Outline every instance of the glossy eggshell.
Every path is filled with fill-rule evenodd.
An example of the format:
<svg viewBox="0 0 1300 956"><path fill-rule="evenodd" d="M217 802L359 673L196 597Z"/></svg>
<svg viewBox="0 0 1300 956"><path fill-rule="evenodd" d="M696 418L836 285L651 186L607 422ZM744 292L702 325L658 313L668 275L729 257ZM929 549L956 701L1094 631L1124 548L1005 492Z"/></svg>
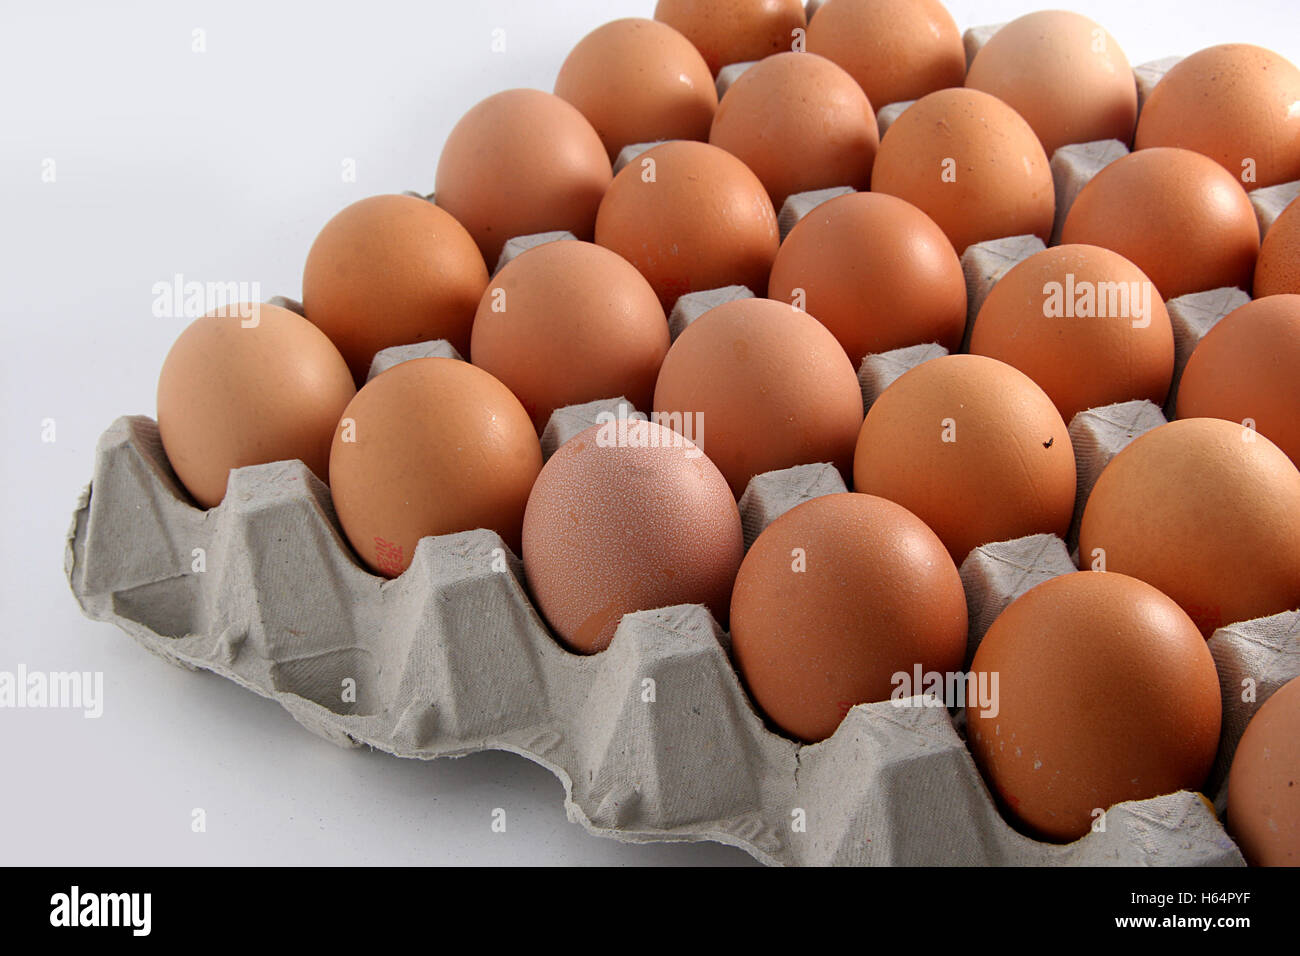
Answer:
<svg viewBox="0 0 1300 956"><path fill-rule="evenodd" d="M725 477L738 498L754 475L807 463L830 462L848 476L864 411L860 387L852 364L831 333L810 315L769 299L751 298L730 302L710 310L686 328L670 348L655 386L654 411L683 417L659 420L694 423L685 433L695 441Z"/></svg>
<svg viewBox="0 0 1300 956"><path fill-rule="evenodd" d="M987 93L968 89L947 89L927 95L905 110L892 124L881 141L872 175L873 190L902 198L920 208L938 224L959 254L974 243L1003 237L1034 234L1046 243L1052 232L1056 195L1047 157L1032 129L1011 107Z"/></svg>
<svg viewBox="0 0 1300 956"><path fill-rule="evenodd" d="M355 393L352 377L339 351L319 329L297 314L269 304L237 304L222 313L210 313L189 325L173 345L161 368L157 393L158 424L163 447L178 478L202 508L210 508L223 501L230 469L285 460L300 459L321 481L329 481L329 450L336 422Z"/></svg>
<svg viewBox="0 0 1300 956"><path fill-rule="evenodd" d="M680 295L739 283L755 291L764 289L780 242L776 214L762 183L740 160L725 151L705 143L674 141L651 148L619 172L601 203L595 226L595 242L622 255L646 277L668 311Z"/></svg>
<svg viewBox="0 0 1300 956"><path fill-rule="evenodd" d="M999 29L973 59L964 85L992 94L1007 103L1023 117L1038 136L1049 158L1062 145L1112 139L1130 144L1138 114L1136 82L1130 64L1116 40L1094 21L1075 13L1055 10L1034 12L1014 20Z"/></svg>
<svg viewBox="0 0 1300 956"><path fill-rule="evenodd" d="M1214 159L1246 190L1300 180L1300 69L1273 51L1247 44L1226 44L1207 48L1183 59L1167 72L1146 100L1136 129L1135 146L1139 150L1155 147L1178 147L1193 150Z"/></svg>
<svg viewBox="0 0 1300 956"><path fill-rule="evenodd" d="M807 50L835 61L855 78L877 110L892 103L915 100L937 90L961 86L966 72L966 59L961 33L951 15L939 0L829 0L818 9L808 26Z"/></svg>
<svg viewBox="0 0 1300 956"><path fill-rule="evenodd" d="M778 52L791 50L795 31L807 26L804 5L798 0L658 0L654 14L656 20L667 24L686 36L699 51L714 74L728 64L759 60Z"/></svg>
<svg viewBox="0 0 1300 956"><path fill-rule="evenodd" d="M852 77L831 61L813 54L788 52L769 57L745 71L725 93L712 124L708 141L738 157L757 175L777 208L793 193L838 186L867 190L879 139L874 108Z"/></svg>
<svg viewBox="0 0 1300 956"><path fill-rule="evenodd" d="M704 604L725 627L732 585L743 555L743 538L738 509L724 478L699 449L673 432L652 422L631 420L620 435L618 423L594 426L562 445L544 466L529 499L523 530L523 559L529 586L541 612L561 640L573 651L593 654L608 646L624 614L680 604Z"/></svg>
<svg viewBox="0 0 1300 956"><path fill-rule="evenodd" d="M1076 485L1075 458L1065 423L1046 394L1024 374L997 360L975 355L951 355L928 360L902 375L879 396L866 415L854 454L854 489L898 502L926 522L944 542L957 565L978 545L1040 533L1066 534L1073 512Z"/></svg>
<svg viewBox="0 0 1300 956"><path fill-rule="evenodd" d="M303 300L305 314L339 347L357 382L363 384L375 353L385 348L439 339L448 340L462 355L468 347L474 313L489 278L485 263L471 236L451 215L426 200L404 195L383 195L360 200L344 209L327 223L310 248L304 271Z"/></svg>
<svg viewBox="0 0 1300 956"><path fill-rule="evenodd" d="M813 498L779 517L761 533L747 554L736 580L731 607L732 650L737 669L759 708L783 731L808 743L829 737L853 704L891 699L897 686L893 675L912 672L918 664L924 672L950 673L961 669L966 648L967 612L960 576L942 543L922 521L902 507L879 497L845 492Z"/></svg>
<svg viewBox="0 0 1300 956"><path fill-rule="evenodd" d="M505 386L483 370L461 361L442 358L422 358L402 362L369 381L348 406L335 433L330 460L334 504L345 535L368 569L393 578L410 566L419 538L483 528L495 531L517 552L526 501L542 463L540 444L527 413Z"/></svg>
<svg viewBox="0 0 1300 956"><path fill-rule="evenodd" d="M1300 463L1300 294L1282 294L1256 300L1240 307L1219 321L1195 348L1180 381L1177 402L1178 418L1213 417L1251 425L1288 455L1294 463Z"/></svg>
<svg viewBox="0 0 1300 956"><path fill-rule="evenodd" d="M1174 366L1174 336L1167 310L1152 282L1133 264L1116 253L1095 246L1073 245L1049 248L1021 261L996 283L981 308L971 333L970 352L1004 361L1028 375L1049 395L1067 424L1081 410L1143 398L1163 406L1169 390Z"/></svg>
<svg viewBox="0 0 1300 956"><path fill-rule="evenodd" d="M605 398L626 397L637 409L649 409L658 372L670 343L666 316L652 288L630 263L608 249L580 241L553 241L529 250L509 262L494 278L482 298L474 324L470 356L473 363L491 373L513 391L541 432L555 409Z"/></svg>
<svg viewBox="0 0 1300 956"><path fill-rule="evenodd" d="M1227 828L1249 863L1258 866L1300 866L1300 678L1294 678L1277 690L1263 703L1246 728L1234 754L1228 781L1227 804Z"/></svg>
<svg viewBox="0 0 1300 956"><path fill-rule="evenodd" d="M1249 289L1260 242L1258 223L1248 196L1238 183L1215 162L1189 150L1160 148L1138 151L1106 165L1080 192L1067 214L1062 230L1061 244L1093 244L1118 252L1141 269L1154 282L1166 300L1195 292L1230 286Z"/></svg>
<svg viewBox="0 0 1300 956"><path fill-rule="evenodd" d="M673 139L706 140L718 101L714 79L707 65L690 41L666 24L639 18L626 18L607 23L593 31L577 44L561 66L555 85L554 94L575 106L587 118L604 144L612 161L626 145Z"/></svg>
<svg viewBox="0 0 1300 956"><path fill-rule="evenodd" d="M1275 220L1265 235L1260 248L1253 281L1254 297L1259 298L1284 293L1300 294L1300 202L1293 200Z"/></svg>
<svg viewBox="0 0 1300 956"><path fill-rule="evenodd" d="M514 237L550 231L569 231L580 239L591 240L597 208L612 179L611 164L603 143L589 122L574 106L551 94L531 89L512 89L490 96L467 112L448 135L436 172L436 202L467 228L490 267L497 264L503 243Z"/></svg>
<svg viewBox="0 0 1300 956"><path fill-rule="evenodd" d="M1208 638L1218 627L1300 607L1300 473L1284 453L1266 438L1236 424L1217 419L1197 418L1174 421L1139 436L1110 461L1095 484L1082 516L1079 538L1080 566L1095 566L1104 557L1104 568L1148 581L1178 602Z"/></svg>
<svg viewBox="0 0 1300 956"><path fill-rule="evenodd" d="M1087 835L1100 814L1118 803L1200 788L1216 755L1221 722L1220 688L1213 658L1193 623L1174 602L1150 585L1120 574L1084 571L1052 578L1028 591L1001 613L984 637L971 665L974 680L997 692L967 708L967 736L973 756L1007 814L1034 835L1062 843Z"/></svg>
<svg viewBox="0 0 1300 956"><path fill-rule="evenodd" d="M865 355L918 344L937 343L954 352L959 348L966 324L967 292L960 260L942 230L923 212L901 199L879 193L853 193L819 204L796 224L782 244L774 262L768 284L768 297L793 304L801 296L802 307L833 332L857 369Z"/></svg>

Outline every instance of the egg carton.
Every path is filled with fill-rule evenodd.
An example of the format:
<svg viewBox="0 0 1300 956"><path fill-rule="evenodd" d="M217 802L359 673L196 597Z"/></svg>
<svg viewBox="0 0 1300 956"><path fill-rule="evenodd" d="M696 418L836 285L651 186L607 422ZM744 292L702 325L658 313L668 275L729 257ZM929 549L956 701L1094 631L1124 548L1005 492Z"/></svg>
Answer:
<svg viewBox="0 0 1300 956"><path fill-rule="evenodd" d="M327 488L299 461L235 469L225 501L208 513L197 508L174 476L151 418L118 418L97 444L94 475L78 501L67 541L64 571L85 614L117 625L150 651L182 667L213 672L279 703L308 730L341 746L368 746L401 757L425 760L495 749L518 753L549 769L564 785L567 814L590 832L632 843L711 840L739 847L766 864L1243 865L1243 858L1198 795L1183 792L1118 805L1105 814L1106 828L1065 846L1038 842L1012 829L1000 815L962 740L963 717L922 698L854 706L829 740L801 746L769 728L748 698L729 659L729 639L704 607L689 605L627 614L607 651L586 658L564 650L529 600L521 563L494 532L483 530L421 539L410 569L392 581L369 574L342 536ZM1223 778L1245 722L1273 690L1300 671L1296 637L1300 614L1222 628L1210 641L1224 688L1224 733L1212 784L1222 810ZM970 613L969 656L999 611L1034 584L1076 568L1063 540L1043 535L976 548L960 567ZM746 548L773 519L806 499L845 490L837 470L822 463L755 477L740 502ZM1080 463L1080 507L1103 464L1152 421L1154 406L1132 420L1110 408L1081 413L1070 426ZM973 318L992 284L1042 243L1030 236L972 246L963 257ZM1063 208L1123 144L1082 144L1057 151L1052 168ZM859 375L865 407L904 371L947 350L923 345L864 358ZM557 410L541 439L546 456L603 414L636 414L623 398ZM711 307L754 293L733 287L681 296L670 315L674 336ZM400 361L430 355L459 358L447 342L387 349L375 358L371 378ZM846 187L792 196L781 211L782 236L819 203L851 191ZM1300 183L1254 193L1263 231ZM530 247L572 235L551 233L512 239L493 271ZM1187 328L1209 330L1205 314L1224 306L1192 302ZM616 168L635 160L651 143L625 147ZM992 31L967 31L969 56ZM892 121L908 104L889 104L880 112ZM1243 701L1243 680L1255 690Z"/></svg>
<svg viewBox="0 0 1300 956"><path fill-rule="evenodd" d="M767 864L1125 864L1240 865L1241 856L1198 796L1184 792L1112 807L1105 828L1067 846L1041 843L1012 829L999 814L947 709L920 698L854 706L831 739L801 746L767 727L741 686L728 655L728 638L703 606L678 606L627 615L606 652L586 658L561 647L529 600L521 564L495 533L484 530L421 539L410 568L393 581L372 575L359 564L343 537L326 487L298 461L235 469L224 502L208 513L196 508L169 466L153 420L136 415L117 420L98 441L93 479L80 498L68 536L65 572L86 615L116 624L149 650L185 668L211 671L279 703L308 730L339 745L372 747L405 758L428 759L494 749L516 752L548 768L563 782L568 816L592 832L630 842L711 840L740 847ZM845 490L831 465L808 465L756 477L741 500L747 543L784 511L815 496ZM962 568L975 629L1030 578L998 574L996 546L974 552ZM613 407L628 415L628 403L617 399L559 411L548 427L559 442ZM402 354L445 354L437 342ZM1052 569L1062 572L1061 545L1051 550Z"/></svg>
<svg viewBox="0 0 1300 956"><path fill-rule="evenodd" d="M368 746L403 758L432 759L494 749L519 753L560 778L569 817L593 833L629 842L712 840L738 846L766 864L1243 865L1242 857L1198 796L1184 792L1117 805L1106 814L1107 827L1068 845L1042 844L1014 830L1002 819L961 738L962 717L921 698L853 706L832 738L800 746L767 727L741 686L729 656L729 639L704 607L688 605L627 614L607 651L586 658L564 650L529 600L521 563L496 534L483 530L421 539L409 570L392 581L368 573L345 542L326 486L297 460L234 470L224 502L208 513L196 507L166 460L155 421L128 415L115 421L97 443L93 476L78 500L66 544L65 573L85 614L115 624L153 653L182 667L213 672L278 703L311 732L340 746ZM1270 693L1300 671L1300 613L1223 628L1211 640L1224 694L1224 734L1212 781L1218 794L1244 724ZM1051 534L978 547L960 566L970 614L967 664L997 613L1031 586L1076 568L1065 542ZM746 548L774 518L806 500L846 490L837 470L815 463L755 477L739 502ZM1081 412L1069 429L1080 459L1080 507L1103 464L1160 414L1153 406L1131 419L1114 408ZM1014 264L1043 246L1032 236L975 245L963 257L973 320L988 290ZM1060 223L1079 188L1128 148L1113 142L1064 147L1052 157ZM948 352L936 344L865 357L859 372L865 407L908 368ZM636 414L618 397L556 411L541 438L546 457L602 414ZM753 292L732 286L680 297L670 316L674 337L706 310ZM791 196L780 212L781 237L814 207L853 189L840 187ZM387 349L375 357L370 378L404 360L431 355L461 358L447 342ZM1262 231L1300 189L1297 182L1253 193ZM540 243L575 238L566 232L512 238L493 271ZM1224 307L1192 302L1185 325L1203 335ZM1177 57L1134 69L1142 98ZM998 26L965 32L968 62ZM751 64L731 64L717 76L719 97ZM881 134L911 103L886 104L877 114ZM615 173L656 143L626 146L615 163ZM300 303L272 300L302 314Z"/></svg>

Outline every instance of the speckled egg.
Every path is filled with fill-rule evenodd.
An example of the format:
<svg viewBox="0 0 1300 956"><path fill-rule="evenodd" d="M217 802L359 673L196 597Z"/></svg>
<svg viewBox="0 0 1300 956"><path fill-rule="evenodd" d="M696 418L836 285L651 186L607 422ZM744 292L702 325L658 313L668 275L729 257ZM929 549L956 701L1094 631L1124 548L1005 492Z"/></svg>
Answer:
<svg viewBox="0 0 1300 956"><path fill-rule="evenodd" d="M724 477L696 446L672 430L652 422L612 418L579 434L557 450L539 474L524 516L522 556L531 593L548 623L568 648L581 653L594 653L607 648L624 614L680 604L703 604L725 625L732 586L743 555L743 538L738 508Z"/></svg>

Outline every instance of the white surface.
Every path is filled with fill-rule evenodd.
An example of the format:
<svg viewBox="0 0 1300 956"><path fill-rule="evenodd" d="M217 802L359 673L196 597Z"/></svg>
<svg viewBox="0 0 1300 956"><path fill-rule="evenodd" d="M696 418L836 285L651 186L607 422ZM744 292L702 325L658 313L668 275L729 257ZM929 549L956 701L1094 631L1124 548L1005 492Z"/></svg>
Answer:
<svg viewBox="0 0 1300 956"><path fill-rule="evenodd" d="M0 22L0 261L4 266L0 352L3 410L0 670L103 671L104 716L88 721L77 711L0 709L0 861L13 864L440 863L723 864L749 861L741 852L712 845L633 847L590 836L564 819L561 785L544 770L509 754L488 754L427 765L333 747L305 733L278 707L209 675L187 673L156 660L115 629L83 619L62 577L63 538L99 433L120 413L154 414L155 375L187 317L155 318L153 286L180 272L187 280L260 283L262 294L298 296L305 252L322 224L347 202L375 193L431 188L440 145L458 116L486 94L517 85L548 89L567 50L588 30L615 16L651 15L653 1L425 3L228 3L5 4ZM1243 0L1237 4L1098 0L1078 7L1113 32L1134 64L1224 41L1255 42L1300 62L1300 17L1293 0ZM952 2L948 5L961 28L1006 20L1052 2ZM206 810L207 833L191 833L191 812ZM506 809L507 832L491 832L493 809ZM206 30L206 53L192 52L194 29ZM490 51L496 29L505 30L506 53ZM56 441L41 442L44 420L55 420ZM356 182L343 182L343 162L356 162ZM54 159L56 180L42 182L45 160Z"/></svg>

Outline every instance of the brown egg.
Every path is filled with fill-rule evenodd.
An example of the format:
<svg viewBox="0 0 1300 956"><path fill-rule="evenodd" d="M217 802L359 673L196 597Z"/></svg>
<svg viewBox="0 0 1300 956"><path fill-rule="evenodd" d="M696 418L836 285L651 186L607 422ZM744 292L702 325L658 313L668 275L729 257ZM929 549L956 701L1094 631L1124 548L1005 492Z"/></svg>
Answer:
<svg viewBox="0 0 1300 956"><path fill-rule="evenodd" d="M995 359L971 355L951 355L925 361L894 381L871 406L861 429L854 460L854 490L894 500L914 513L936 532L958 565L978 546L1042 532L1064 536L1072 518L1076 484L1074 453L1065 423L1046 394L1024 374Z"/></svg>
<svg viewBox="0 0 1300 956"><path fill-rule="evenodd" d="M356 391L343 357L320 329L293 312L268 304L239 303L209 313L186 328L173 345L162 366L157 391L158 424L163 447L178 478L202 508L214 507L224 499L229 472L236 468L298 458L321 480L329 482L329 448L339 416Z"/></svg>
<svg viewBox="0 0 1300 956"><path fill-rule="evenodd" d="M1110 461L1093 488L1082 517L1079 539L1080 565L1131 575L1154 585L1180 604L1207 638L1220 626L1300 607L1300 472L1271 441L1240 425L1207 417L1170 422L1140 436Z"/></svg>
<svg viewBox="0 0 1300 956"><path fill-rule="evenodd" d="M334 504L344 533L368 569L393 578L409 567L421 537L485 528L496 532L517 552L526 501L542 463L540 444L528 415L507 388L486 372L467 363L445 358L422 358L402 362L368 382L347 407L335 433L330 458Z"/></svg>
<svg viewBox="0 0 1300 956"><path fill-rule="evenodd" d="M1229 286L1249 289L1259 242L1259 228L1250 200L1239 184L1212 160L1188 150L1159 148L1135 152L1107 165L1081 190L1066 216L1061 235L1061 244L1091 244L1114 250L1138 266L1156 285L1166 300L1194 292Z"/></svg>
<svg viewBox="0 0 1300 956"><path fill-rule="evenodd" d="M1227 810L1229 831L1252 866L1300 866L1300 678L1294 678L1274 692L1263 704L1248 724L1235 752L1228 781Z"/></svg>
<svg viewBox="0 0 1300 956"><path fill-rule="evenodd" d="M967 295L961 263L943 231L923 212L901 199L879 193L855 193L835 198L816 207L796 224L779 248L768 283L768 296L773 299L801 306L834 333L856 370L865 355L913 345L935 342L954 352L960 345L966 323Z"/></svg>
<svg viewBox="0 0 1300 956"><path fill-rule="evenodd" d="M473 363L489 372L513 391L541 432L555 408L623 395L638 409L649 410L658 373L670 343L667 318L652 288L633 266L609 249L579 241L556 241L537 246L510 261L493 280L482 298L475 321L470 353Z"/></svg>
<svg viewBox="0 0 1300 956"><path fill-rule="evenodd" d="M1300 202L1292 201L1277 218L1265 235L1260 249L1254 277L1254 297L1259 298L1282 293L1300 293Z"/></svg>
<svg viewBox="0 0 1300 956"><path fill-rule="evenodd" d="M653 422L635 419L611 421L592 427L564 444L545 464L529 499L523 527L523 558L529 586L541 612L563 642L578 653L596 653L608 646L624 614L683 604L703 604L724 626L733 582L743 554L743 538L738 509L724 478L699 449L676 433Z"/></svg>
<svg viewBox="0 0 1300 956"><path fill-rule="evenodd" d="M514 237L549 231L569 231L580 239L591 240L597 207L611 181L611 164L602 141L585 117L573 106L554 95L532 89L515 89L492 95L472 108L453 128L446 141L436 173L436 202L464 225L479 246L489 266L497 263L503 243Z"/></svg>
<svg viewBox="0 0 1300 956"><path fill-rule="evenodd" d="M1178 147L1193 150L1214 159L1246 190L1300 179L1300 69L1273 51L1247 44L1225 44L1204 49L1180 61L1162 78L1145 102L1136 130L1135 147L1140 150L1155 147Z"/></svg>
<svg viewBox="0 0 1300 956"><path fill-rule="evenodd" d="M914 669L945 674L961 671L966 648L967 608L960 577L943 544L919 518L889 500L850 492L813 498L780 516L759 535L740 568L731 602L732 654L739 672L759 708L783 731L806 742L829 738L852 705L896 698L902 674L911 680Z"/></svg>
<svg viewBox="0 0 1300 956"><path fill-rule="evenodd" d="M739 159L716 147L703 143L676 141L653 147L620 171L600 205L595 228L596 242L622 255L638 269L655 290L667 311L681 294L738 284L759 292L765 285L780 242L775 212L761 182Z"/></svg>
<svg viewBox="0 0 1300 956"><path fill-rule="evenodd" d="M653 20L630 18L610 22L589 33L571 52L560 69L553 92L576 107L597 131L612 161L625 145L674 139L706 140L718 101L714 80L706 63L690 41L669 26Z"/></svg>
<svg viewBox="0 0 1300 956"><path fill-rule="evenodd" d="M654 14L655 19L672 27L687 37L699 51L714 74L728 64L758 60L778 52L791 50L795 39L794 31L807 26L804 7L800 0L658 0Z"/></svg>
<svg viewBox="0 0 1300 956"><path fill-rule="evenodd" d="M808 26L807 51L824 56L839 64L855 78L877 110L892 103L918 99L937 90L961 86L966 72L966 60L961 33L947 9L937 0L829 0L820 7Z"/></svg>
<svg viewBox="0 0 1300 956"><path fill-rule="evenodd" d="M904 111L885 132L873 170L873 190L899 197L919 207L941 227L959 254L971 244L997 238L1033 234L1047 242L1052 230L1055 205L1054 185L1047 158L1032 129L1014 110L994 97L976 90L949 89L929 94Z"/></svg>
<svg viewBox="0 0 1300 956"><path fill-rule="evenodd" d="M1019 263L994 285L973 326L969 351L1005 362L1028 375L1049 395L1066 423L1082 410L1135 399L1146 399L1162 406L1169 391L1174 365L1174 336L1168 313L1153 283L1136 266L1118 254L1096 246L1070 245L1046 249Z"/></svg>
<svg viewBox="0 0 1300 956"><path fill-rule="evenodd" d="M1067 843L1084 836L1113 804L1200 788L1214 760L1221 724L1220 689L1213 658L1193 623L1174 602L1152 586L1121 574L1086 571L1051 578L1028 591L1002 612L984 637L972 664L972 678L991 692L967 707L967 737L972 754L1004 810L1032 835Z"/></svg>
<svg viewBox="0 0 1300 956"><path fill-rule="evenodd" d="M769 57L747 70L725 93L713 122L708 141L740 158L760 179L778 209L790 194L842 185L867 190L879 139L874 109L852 77L831 61L813 54L788 52Z"/></svg>
<svg viewBox="0 0 1300 956"><path fill-rule="evenodd" d="M356 382L363 384L375 353L389 347L445 338L462 354L468 347L474 312L489 278L483 259L470 234L449 214L426 200L404 195L385 195L366 198L350 205L328 222L311 247L303 274L303 305L308 318L326 333L343 354Z"/></svg>
<svg viewBox="0 0 1300 956"><path fill-rule="evenodd" d="M1095 22L1079 14L1063 11L1041 11L1025 15L1003 26L978 52L965 79L966 86L994 95L1015 109L1037 134L1049 158L1062 145L1112 139L1130 144L1137 118L1137 88L1131 66L1115 39Z"/></svg>
<svg viewBox="0 0 1300 956"><path fill-rule="evenodd" d="M1195 348L1180 381L1177 403L1178 418L1218 418L1250 426L1272 441L1296 463L1300 463L1300 294L1281 294L1253 301L1233 311L1214 326Z"/></svg>
<svg viewBox="0 0 1300 956"><path fill-rule="evenodd" d="M855 370L831 332L806 313L768 299L749 298L730 302L710 310L686 328L669 350L655 388L654 409L662 422L683 431L708 455L739 498L754 475L807 463L831 462L848 477L863 416L862 396Z"/></svg>

